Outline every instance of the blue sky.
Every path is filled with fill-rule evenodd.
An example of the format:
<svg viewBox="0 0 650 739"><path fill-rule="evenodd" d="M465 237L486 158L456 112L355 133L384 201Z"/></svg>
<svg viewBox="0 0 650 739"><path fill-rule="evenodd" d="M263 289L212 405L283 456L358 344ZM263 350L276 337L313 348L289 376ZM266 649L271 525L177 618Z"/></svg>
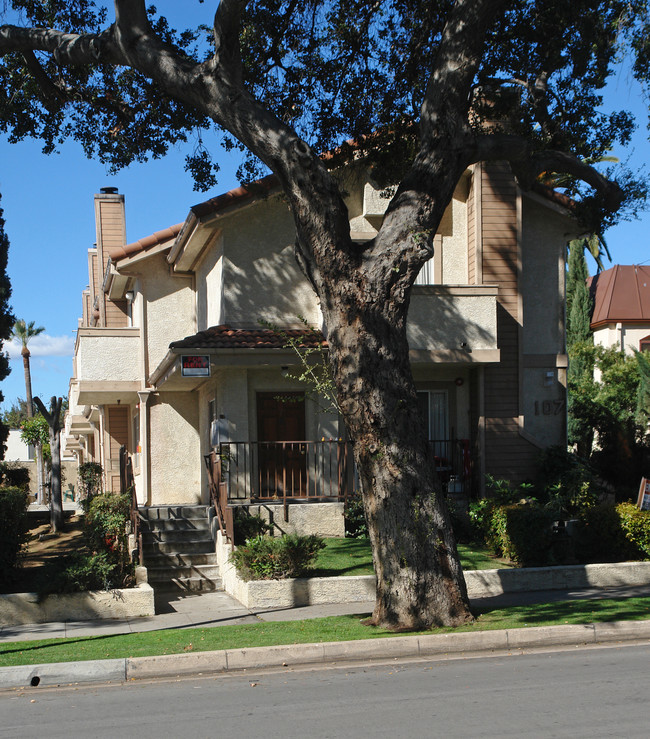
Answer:
<svg viewBox="0 0 650 739"><path fill-rule="evenodd" d="M184 171L184 151L173 151L163 159L133 166L111 177L98 162L87 160L77 145L66 144L57 155L43 156L39 142L27 141L11 146L0 136L0 190L10 248L9 271L13 289L12 304L16 316L45 327L46 333L30 342L33 392L47 401L53 395L66 395L71 372L75 332L81 311L81 293L88 281L86 253L95 240L93 196L102 186L116 186L126 199L127 241L131 242L167 226L184 220L191 205L236 186L235 172L237 160L222 152L219 184L215 192L201 194L193 191L191 178ZM647 132L648 102L625 69L621 68L608 87L607 102L636 113L640 126L629 150L612 152L622 161L627 160L633 168L650 167L650 145ZM646 211L639 220L618 225L605 235L615 264L650 263L650 213ZM10 351L12 372L1 386L7 408L16 398L25 396L21 357L14 347L4 345Z"/></svg>

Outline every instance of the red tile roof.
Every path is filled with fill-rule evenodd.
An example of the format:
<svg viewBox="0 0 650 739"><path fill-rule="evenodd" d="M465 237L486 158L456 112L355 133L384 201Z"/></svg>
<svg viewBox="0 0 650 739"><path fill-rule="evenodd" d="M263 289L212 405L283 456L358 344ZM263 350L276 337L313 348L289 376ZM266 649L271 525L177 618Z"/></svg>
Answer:
<svg viewBox="0 0 650 739"><path fill-rule="evenodd" d="M302 328L294 329L282 328L280 333L273 330L264 328L242 329L234 329L228 325L219 325L207 329L196 334L170 344L170 349L174 350L183 349L189 350L202 349L274 349L285 348L287 341L287 337L300 339L298 346L302 348L316 347L320 344L327 347L327 343L319 331Z"/></svg>
<svg viewBox="0 0 650 739"><path fill-rule="evenodd" d="M175 239L182 229L183 223L179 223L172 226L156 232L135 242L128 244L123 247L115 247L108 250L110 258L115 261L128 257L152 247L166 242Z"/></svg>
<svg viewBox="0 0 650 739"><path fill-rule="evenodd" d="M597 328L608 323L642 323L650 321L650 266L624 265L616 265L590 279L590 288L594 303L594 308L591 321L591 328Z"/></svg>

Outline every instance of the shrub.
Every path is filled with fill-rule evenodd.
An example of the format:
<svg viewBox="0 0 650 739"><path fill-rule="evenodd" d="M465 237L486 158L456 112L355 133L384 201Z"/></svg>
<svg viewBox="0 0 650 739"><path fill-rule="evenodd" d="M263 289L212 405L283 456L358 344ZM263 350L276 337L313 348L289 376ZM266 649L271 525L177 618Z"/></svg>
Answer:
<svg viewBox="0 0 650 739"><path fill-rule="evenodd" d="M26 491L29 491L30 475L29 469L10 462L2 462L0 465L0 479L2 486L19 488Z"/></svg>
<svg viewBox="0 0 650 739"><path fill-rule="evenodd" d="M28 524L27 519L28 497L26 491L16 487L0 488L0 584L4 585L15 579L16 574L14 569L19 562L22 551L28 539Z"/></svg>
<svg viewBox="0 0 650 739"><path fill-rule="evenodd" d="M286 535L276 538L265 536L259 536L248 541L245 545L237 547L230 556L230 560L236 568L238 573L244 580L267 579L281 579L298 577L311 567L318 552L326 545L321 537L314 535Z"/></svg>
<svg viewBox="0 0 650 739"><path fill-rule="evenodd" d="M90 548L96 550L107 550L114 551L123 545L126 532L126 524L130 517L131 496L128 494L122 495L114 493L101 493L92 498L88 505L85 517L84 534Z"/></svg>
<svg viewBox="0 0 650 739"><path fill-rule="evenodd" d="M107 551L93 553L83 550L52 563L45 568L37 586L38 591L41 596L53 593L61 593L80 592L90 590L105 590L124 587L130 584L131 578L130 573L124 571Z"/></svg>
<svg viewBox="0 0 650 739"><path fill-rule="evenodd" d="M641 511L634 505L630 503L622 503L616 506L616 512L619 518L621 527L628 541L644 555L644 558L650 558L650 511Z"/></svg>
<svg viewBox="0 0 650 739"><path fill-rule="evenodd" d="M243 508L237 508L234 513L234 529L235 545L242 545L251 539L266 534L270 534L273 530L273 526L268 523L259 515L251 515L248 511Z"/></svg>
<svg viewBox="0 0 650 739"><path fill-rule="evenodd" d="M563 447L553 446L543 451L539 459L539 470L536 482L540 501L559 519L577 516L583 509L595 506L605 491L602 486L597 483L593 470L575 454L567 451Z"/></svg>
<svg viewBox="0 0 650 739"><path fill-rule="evenodd" d="M578 551L580 560L587 563L602 562L613 562L639 558L641 552L628 539L622 525L621 518L615 506L606 504L602 504L584 510L581 515L582 526L578 539Z"/></svg>
<svg viewBox="0 0 650 739"><path fill-rule="evenodd" d="M357 490L347 497L344 506L345 532L346 537L353 538L366 538L368 535L368 530L363 501L361 492Z"/></svg>
<svg viewBox="0 0 650 739"><path fill-rule="evenodd" d="M80 499L88 501L101 492L103 471L102 466L98 463L92 462L88 462L78 466L78 480L80 491Z"/></svg>
<svg viewBox="0 0 650 739"><path fill-rule="evenodd" d="M548 563L551 557L552 537L552 515L534 502L525 504L504 505L493 507L490 517L487 542L496 555L500 555L522 566L540 566Z"/></svg>

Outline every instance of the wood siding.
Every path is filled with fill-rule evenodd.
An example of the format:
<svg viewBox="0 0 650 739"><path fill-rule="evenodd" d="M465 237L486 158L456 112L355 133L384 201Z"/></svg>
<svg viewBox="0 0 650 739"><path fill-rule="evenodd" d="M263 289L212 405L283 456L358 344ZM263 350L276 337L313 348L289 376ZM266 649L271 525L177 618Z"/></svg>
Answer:
<svg viewBox="0 0 650 739"><path fill-rule="evenodd" d="M497 331L501 360L498 365L486 365L485 370L485 468L487 473L517 482L530 477L538 450L519 434L520 353L519 244L517 221L517 188L508 165L503 163L490 163L482 166L481 192L482 270L484 284L497 284L499 288L497 302Z"/></svg>
<svg viewBox="0 0 650 739"><path fill-rule="evenodd" d="M476 268L477 264L476 241L476 210L475 181L477 174L475 171L470 187L467 204L467 224L468 246L468 284L473 285L478 284L478 278Z"/></svg>
<svg viewBox="0 0 650 739"><path fill-rule="evenodd" d="M119 452L122 445L129 447L129 406L109 406L107 410L108 418L108 443L107 478L110 488L114 492L119 491Z"/></svg>

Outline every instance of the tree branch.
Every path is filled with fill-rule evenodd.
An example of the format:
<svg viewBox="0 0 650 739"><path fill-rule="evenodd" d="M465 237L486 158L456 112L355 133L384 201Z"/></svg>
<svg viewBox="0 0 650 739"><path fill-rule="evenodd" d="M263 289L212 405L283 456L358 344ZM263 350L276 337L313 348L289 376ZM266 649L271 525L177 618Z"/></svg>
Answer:
<svg viewBox="0 0 650 739"><path fill-rule="evenodd" d="M573 176L594 188L603 198L607 208L614 211L620 206L624 198L624 193L616 182L609 180L594 168L569 152L550 150L535 151L531 142L519 137L506 134L495 134L477 137L472 162L495 160L508 160L521 187L527 190L533 186L539 174L546 172L565 173Z"/></svg>
<svg viewBox="0 0 650 739"><path fill-rule="evenodd" d="M495 16L500 14L509 0L458 0L454 4L446 24L421 108L421 137L423 142L438 135L442 125L448 134L451 127L457 132L468 130L467 112L470 104L470 91L480 62L487 31Z"/></svg>
<svg viewBox="0 0 650 739"><path fill-rule="evenodd" d="M125 60L112 40L112 33L110 29L97 34L73 34L45 28L26 28L10 25L0 26L0 54L11 52L26 53L32 51L43 51L52 53L56 62L61 65L78 65L95 64L100 61L112 64L124 64Z"/></svg>
<svg viewBox="0 0 650 739"><path fill-rule="evenodd" d="M215 67L220 65L230 76L234 84L241 85L243 76L241 52L239 40L241 21L241 16L249 0L221 0L215 14L213 27L215 50L213 61Z"/></svg>

